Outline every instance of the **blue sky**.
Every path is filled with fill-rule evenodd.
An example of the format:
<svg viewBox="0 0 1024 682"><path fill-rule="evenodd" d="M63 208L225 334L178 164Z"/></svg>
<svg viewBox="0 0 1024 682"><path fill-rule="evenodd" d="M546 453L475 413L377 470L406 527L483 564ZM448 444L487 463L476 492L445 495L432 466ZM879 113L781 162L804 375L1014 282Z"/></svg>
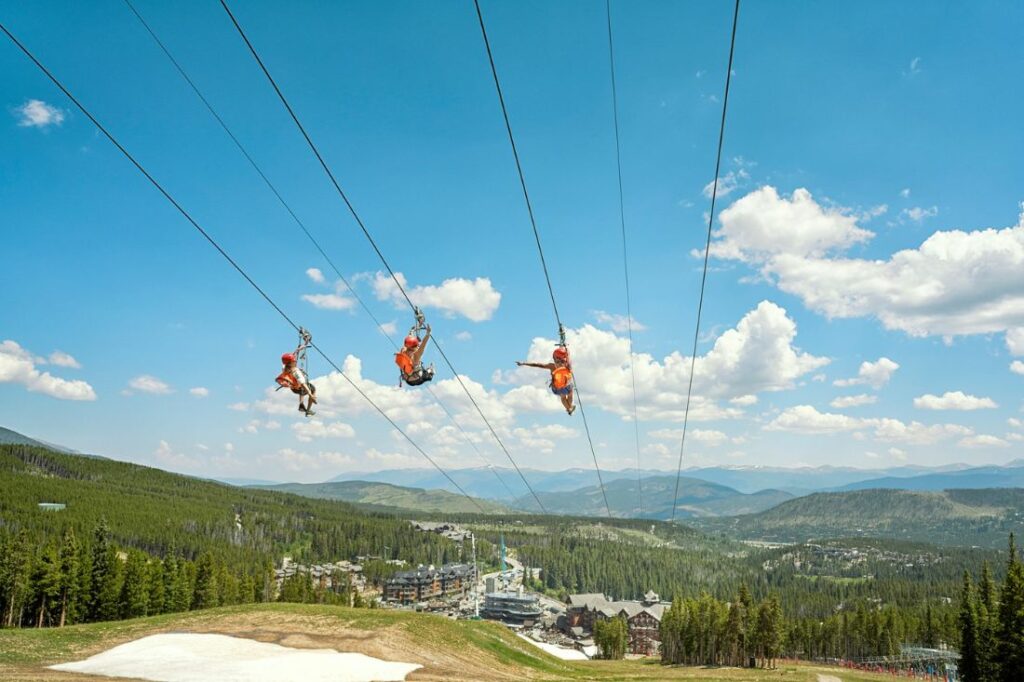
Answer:
<svg viewBox="0 0 1024 682"><path fill-rule="evenodd" d="M1020 3L747 3L741 13L714 239L686 464L885 465L1006 462L1022 456L1024 373L1024 164L1024 96L1011 75L1024 72ZM281 353L295 346L294 334L12 44L0 41L0 213L6 265L0 273L0 424L79 449L196 474L319 481L340 472L426 464L334 376L320 379L324 407L312 425L302 421L290 398L270 391ZM514 360L549 354L556 330L471 2L292 3L243 2L232 7L385 253L423 302L439 337L521 465L551 469L590 465L580 417L566 418L539 371L515 370ZM425 449L449 467L481 464L422 390L398 388L390 347L347 293L123 3L0 3L0 17L254 277ZM482 2L483 9L602 465L617 470L634 464L623 280L604 3ZM617 2L613 9L628 234L644 468L674 469L688 368L706 222L732 3ZM381 267L216 2L136 5L378 316L402 334L411 321L377 277ZM453 379L443 371L433 386L494 464L505 462ZM314 357L314 378L329 371Z"/></svg>

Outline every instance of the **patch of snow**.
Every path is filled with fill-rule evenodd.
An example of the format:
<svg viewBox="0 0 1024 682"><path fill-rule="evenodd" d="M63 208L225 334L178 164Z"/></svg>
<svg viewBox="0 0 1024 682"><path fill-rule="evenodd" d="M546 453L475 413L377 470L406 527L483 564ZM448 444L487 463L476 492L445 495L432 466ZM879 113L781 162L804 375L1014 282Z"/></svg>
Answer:
<svg viewBox="0 0 1024 682"><path fill-rule="evenodd" d="M178 633L152 635L121 645L82 661L49 666L56 670L114 677L127 677L163 682L326 682L403 682L408 674L423 666L416 664L384 661L358 653L343 653L330 649L296 649L274 644L216 634L196 634Z"/></svg>
<svg viewBox="0 0 1024 682"><path fill-rule="evenodd" d="M562 660L589 660L587 656L579 650L562 647L543 642L536 641L519 633L519 637L548 653Z"/></svg>

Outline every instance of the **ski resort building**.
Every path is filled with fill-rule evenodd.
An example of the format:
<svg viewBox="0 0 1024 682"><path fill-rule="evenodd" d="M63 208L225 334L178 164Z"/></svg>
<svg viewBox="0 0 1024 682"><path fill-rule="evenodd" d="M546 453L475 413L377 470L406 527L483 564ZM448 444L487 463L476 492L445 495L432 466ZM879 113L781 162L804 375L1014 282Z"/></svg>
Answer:
<svg viewBox="0 0 1024 682"><path fill-rule="evenodd" d="M421 566L414 570L398 572L386 582L385 595L386 600L406 604L420 602L441 597L465 594L473 585L476 575L473 564L449 564L438 568L431 566Z"/></svg>
<svg viewBox="0 0 1024 682"><path fill-rule="evenodd" d="M542 613L537 596L525 594L521 590L517 592L505 591L486 594L484 605L481 609L481 616L488 619L497 620L510 625L531 626L541 618Z"/></svg>
<svg viewBox="0 0 1024 682"><path fill-rule="evenodd" d="M659 595L649 590L641 601L614 601L599 593L580 594L570 595L565 620L567 631L573 636L588 635L592 633L596 622L621 616L627 622L629 639L628 648L629 653L651 656L658 654L660 646L660 623L665 610L671 603L661 601Z"/></svg>

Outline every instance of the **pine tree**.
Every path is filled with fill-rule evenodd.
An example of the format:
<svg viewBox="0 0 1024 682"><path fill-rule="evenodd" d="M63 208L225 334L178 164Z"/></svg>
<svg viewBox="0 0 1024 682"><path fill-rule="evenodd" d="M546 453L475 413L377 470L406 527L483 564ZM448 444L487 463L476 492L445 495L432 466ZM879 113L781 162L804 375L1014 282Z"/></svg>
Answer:
<svg viewBox="0 0 1024 682"><path fill-rule="evenodd" d="M937 641L936 624L934 620L933 612L931 604L927 604L923 626L922 643L925 647L934 648L937 646Z"/></svg>
<svg viewBox="0 0 1024 682"><path fill-rule="evenodd" d="M998 602L996 594L996 589L989 565L985 562L982 569L982 574L978 584L978 602L977 606L978 620L978 656L979 678L985 682L995 682L998 677L998 665L997 654L999 621L998 616Z"/></svg>
<svg viewBox="0 0 1024 682"><path fill-rule="evenodd" d="M756 656L756 647L753 640L754 636L756 621L756 611L753 598L745 582L741 583L738 594L738 600L742 608L742 614L744 618L743 627L743 639L741 645L744 662L751 657Z"/></svg>
<svg viewBox="0 0 1024 682"><path fill-rule="evenodd" d="M219 597L217 581L217 567L212 553L207 552L200 556L195 567L196 576L192 602L192 608L201 609L219 606Z"/></svg>
<svg viewBox="0 0 1024 682"><path fill-rule="evenodd" d="M969 572L965 571L963 577L963 586L961 591L959 624L960 630L960 652L959 671L962 682L982 682L978 656L978 627L977 612L972 581Z"/></svg>
<svg viewBox="0 0 1024 682"><path fill-rule="evenodd" d="M1004 682L1019 682L1024 671L1024 567L1017 554L1014 535L1011 533L1009 541L1009 554L1007 572L1000 595L997 655L999 666L999 681Z"/></svg>
<svg viewBox="0 0 1024 682"><path fill-rule="evenodd" d="M743 649L743 644L745 637L743 608L738 598L729 608L724 634L724 645L727 653L726 660L728 665L735 666L742 663Z"/></svg>
<svg viewBox="0 0 1024 682"><path fill-rule="evenodd" d="M624 618L619 616L612 618L598 621L594 627L594 643L601 649L601 658L608 660L618 660L623 658L628 644L628 626Z"/></svg>
<svg viewBox="0 0 1024 682"><path fill-rule="evenodd" d="M105 518L102 518L94 530L91 557L91 574L87 616L90 621L108 620L116 617L117 607L116 601L117 593L118 562L116 551L109 543L109 529Z"/></svg>
<svg viewBox="0 0 1024 682"><path fill-rule="evenodd" d="M7 555L4 559L5 568L4 573L5 584L4 589L7 601L7 611L2 621L6 627L20 626L25 606L28 599L33 565L33 557L28 531L22 530L10 544Z"/></svg>
<svg viewBox="0 0 1024 682"><path fill-rule="evenodd" d="M147 580L148 573L145 556L140 552L134 551L129 553L125 566L124 576L119 597L119 605L120 617L124 619L145 616L147 612L149 599L149 586Z"/></svg>
<svg viewBox="0 0 1024 682"><path fill-rule="evenodd" d="M80 591L80 567L79 554L80 550L72 528L68 527L64 532L61 550L60 610L59 627L64 627L70 615L73 622L77 620L78 602Z"/></svg>
<svg viewBox="0 0 1024 682"><path fill-rule="evenodd" d="M44 548L38 561L36 561L32 576L32 588L37 602L36 609L35 628L41 628L48 622L50 609L54 606L59 597L61 589L61 563L57 547L53 543L49 543Z"/></svg>
<svg viewBox="0 0 1024 682"><path fill-rule="evenodd" d="M164 567L163 562L157 558L149 561L147 567L148 571L147 582L149 593L148 598L147 615L158 615L165 612L166 599Z"/></svg>

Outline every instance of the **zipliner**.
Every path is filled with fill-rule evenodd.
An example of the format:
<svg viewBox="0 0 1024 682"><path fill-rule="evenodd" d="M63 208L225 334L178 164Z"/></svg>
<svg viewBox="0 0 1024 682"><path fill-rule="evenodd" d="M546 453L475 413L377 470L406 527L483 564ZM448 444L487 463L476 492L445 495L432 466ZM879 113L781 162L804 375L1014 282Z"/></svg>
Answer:
<svg viewBox="0 0 1024 682"><path fill-rule="evenodd" d="M567 349L563 346L558 346L552 353L553 363L534 363L523 361L516 361L517 366L525 366L546 369L551 372L550 386L552 393L558 396L568 415L572 415L576 408L573 402L573 377Z"/></svg>

